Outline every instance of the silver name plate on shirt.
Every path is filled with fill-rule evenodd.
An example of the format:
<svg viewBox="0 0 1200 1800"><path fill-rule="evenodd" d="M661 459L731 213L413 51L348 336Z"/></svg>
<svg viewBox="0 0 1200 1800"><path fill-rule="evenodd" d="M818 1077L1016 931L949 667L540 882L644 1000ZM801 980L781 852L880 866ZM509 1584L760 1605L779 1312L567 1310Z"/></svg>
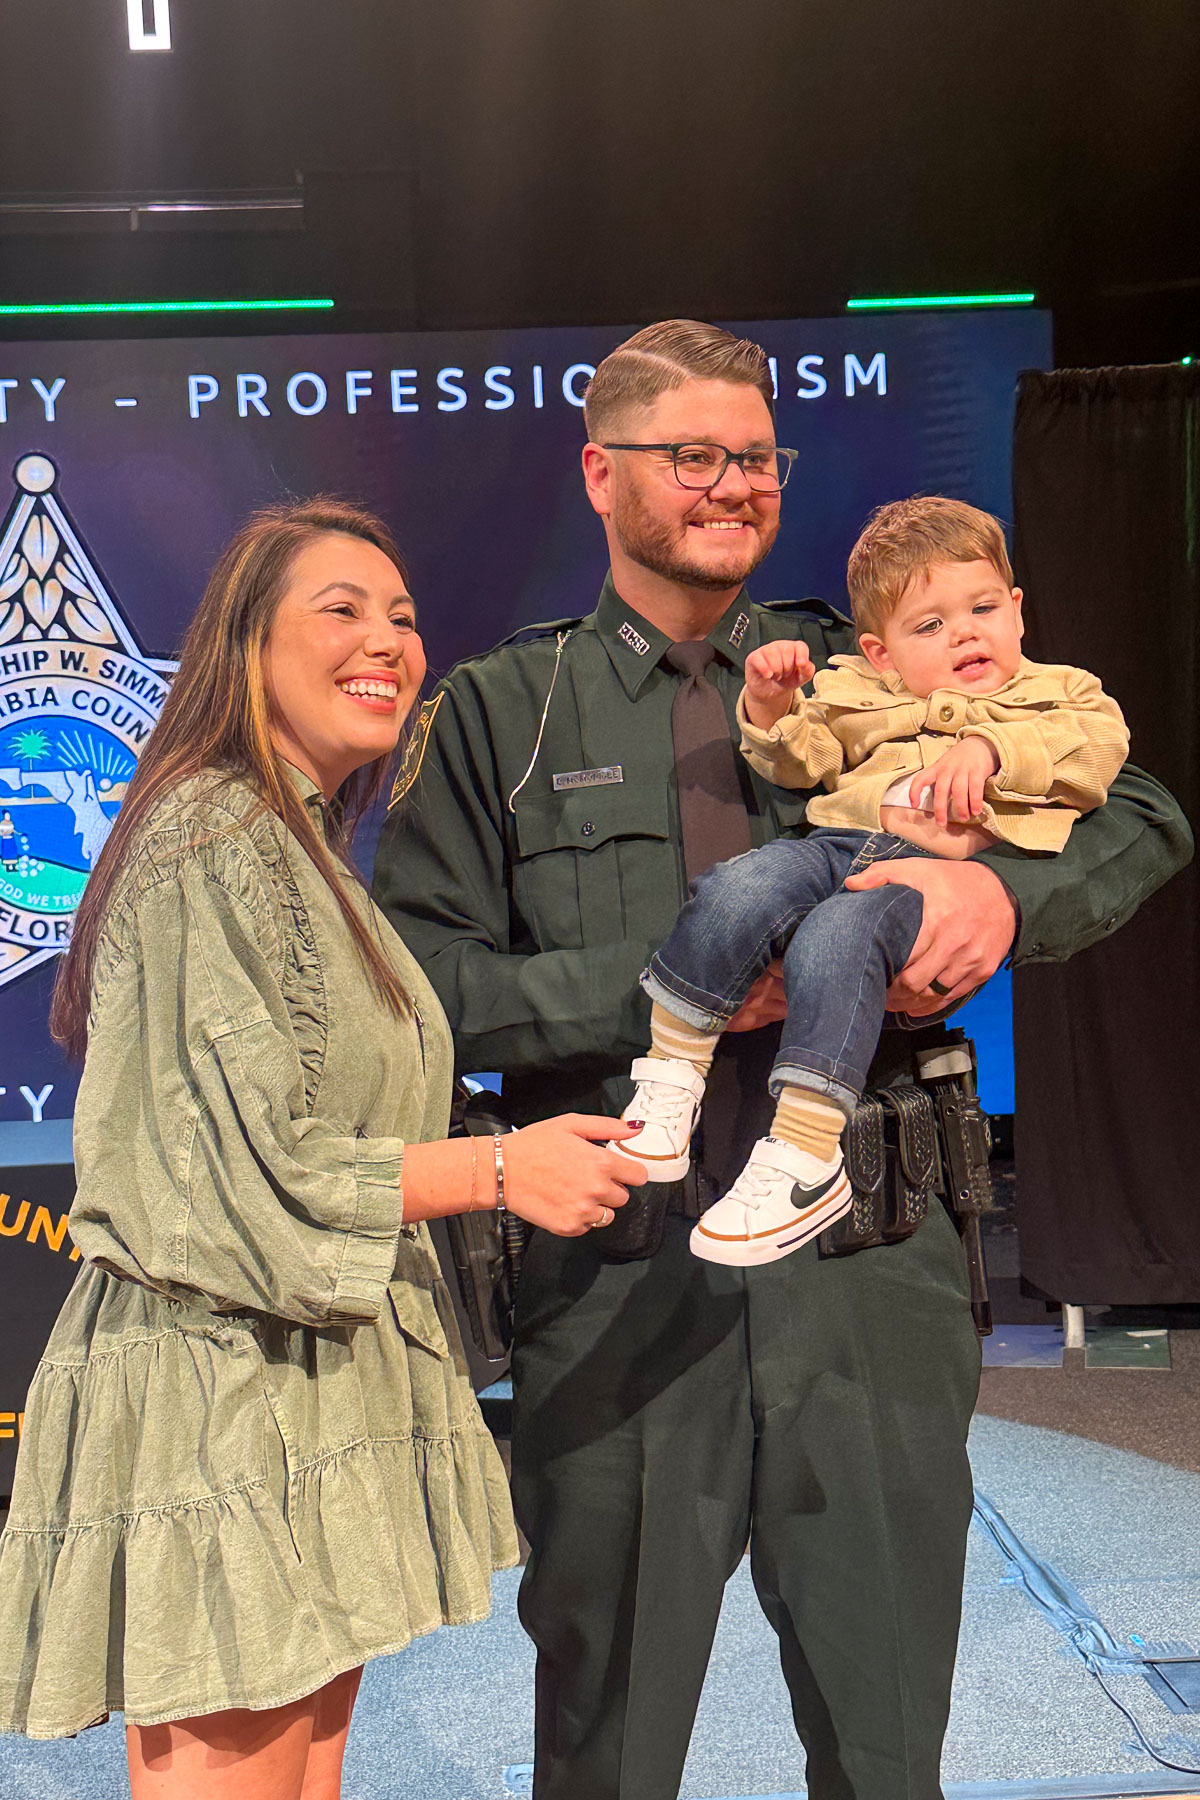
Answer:
<svg viewBox="0 0 1200 1800"><path fill-rule="evenodd" d="M619 784L623 782L623 767L619 765L554 774L552 778L553 787L555 791Z"/></svg>

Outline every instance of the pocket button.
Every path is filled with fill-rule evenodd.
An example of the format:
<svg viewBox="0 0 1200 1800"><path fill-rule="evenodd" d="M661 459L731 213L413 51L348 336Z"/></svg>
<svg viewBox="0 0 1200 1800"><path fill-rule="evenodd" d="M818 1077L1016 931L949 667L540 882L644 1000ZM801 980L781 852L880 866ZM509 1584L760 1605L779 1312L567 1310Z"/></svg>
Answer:
<svg viewBox="0 0 1200 1800"><path fill-rule="evenodd" d="M581 834L586 837L593 835L595 828L593 821L585 821L581 827Z"/></svg>

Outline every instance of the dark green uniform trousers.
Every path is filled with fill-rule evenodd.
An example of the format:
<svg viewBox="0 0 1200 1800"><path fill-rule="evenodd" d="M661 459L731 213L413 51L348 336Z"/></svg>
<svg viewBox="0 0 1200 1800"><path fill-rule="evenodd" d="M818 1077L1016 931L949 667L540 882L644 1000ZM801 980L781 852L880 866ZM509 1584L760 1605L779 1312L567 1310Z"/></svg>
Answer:
<svg viewBox="0 0 1200 1800"><path fill-rule="evenodd" d="M980 1371L961 1248L953 1225L938 1205L910 1241L821 1261L813 1244L772 1265L741 1271L706 1264L689 1253L687 1221L671 1217L660 1254L641 1263L605 1263L589 1240L534 1235L521 1282L515 1367L514 1501L532 1552L520 1593L520 1615L537 1648L536 1800L675 1800L726 1582L749 1544L756 1592L778 1639L812 1800L935 1800L950 1696L972 1488L964 1444ZM752 1714L760 1697L747 1687L740 1704Z"/></svg>

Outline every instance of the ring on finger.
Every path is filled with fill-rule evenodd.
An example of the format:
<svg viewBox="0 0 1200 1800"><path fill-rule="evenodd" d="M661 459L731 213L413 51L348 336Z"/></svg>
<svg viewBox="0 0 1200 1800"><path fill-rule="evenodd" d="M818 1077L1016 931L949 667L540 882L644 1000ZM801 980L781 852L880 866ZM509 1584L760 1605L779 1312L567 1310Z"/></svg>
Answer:
<svg viewBox="0 0 1200 1800"><path fill-rule="evenodd" d="M942 997L948 997L951 992L951 988L945 985L937 978L931 978L929 985L930 989L936 994Z"/></svg>
<svg viewBox="0 0 1200 1800"><path fill-rule="evenodd" d="M612 1221L615 1215L612 1210L605 1206L601 1206L601 1215L598 1219L591 1222L589 1229L597 1229L607 1227Z"/></svg>

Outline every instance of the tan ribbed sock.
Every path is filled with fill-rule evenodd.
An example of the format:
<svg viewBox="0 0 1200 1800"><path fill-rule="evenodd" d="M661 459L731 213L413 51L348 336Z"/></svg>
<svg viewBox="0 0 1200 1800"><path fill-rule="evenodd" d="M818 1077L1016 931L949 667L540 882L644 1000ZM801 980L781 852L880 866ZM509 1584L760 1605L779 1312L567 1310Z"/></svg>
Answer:
<svg viewBox="0 0 1200 1800"><path fill-rule="evenodd" d="M839 1143L846 1121L845 1113L833 1102L813 1090L793 1085L785 1085L780 1092L771 1131L772 1136L814 1156L823 1163L830 1163L838 1153Z"/></svg>
<svg viewBox="0 0 1200 1800"><path fill-rule="evenodd" d="M648 1054L651 1058L684 1061L692 1065L701 1077L707 1078L720 1034L702 1031L677 1018L655 1001L651 1011L651 1032L652 1042Z"/></svg>

